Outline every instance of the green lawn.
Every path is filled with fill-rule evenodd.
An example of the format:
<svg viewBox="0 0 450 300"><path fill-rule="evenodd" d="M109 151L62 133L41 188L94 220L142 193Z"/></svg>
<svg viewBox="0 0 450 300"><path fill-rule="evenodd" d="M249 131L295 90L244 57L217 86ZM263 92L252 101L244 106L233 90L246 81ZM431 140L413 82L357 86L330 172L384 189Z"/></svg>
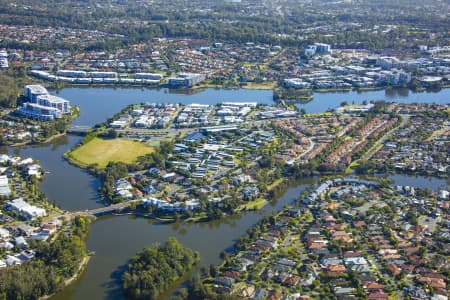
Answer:
<svg viewBox="0 0 450 300"><path fill-rule="evenodd" d="M132 163L136 161L137 157L153 152L154 148L138 142L127 139L108 139L94 138L94 139L70 152L67 156L75 163L84 167L96 163L101 168L103 168L111 161L117 162Z"/></svg>
<svg viewBox="0 0 450 300"><path fill-rule="evenodd" d="M275 188L281 184L283 183L283 178L280 178L276 180L271 184L267 186L267 190L269 191Z"/></svg>
<svg viewBox="0 0 450 300"><path fill-rule="evenodd" d="M266 199L261 198L257 198L257 199L250 201L240 205L237 209L237 211L246 210L258 210L264 207L268 202Z"/></svg>

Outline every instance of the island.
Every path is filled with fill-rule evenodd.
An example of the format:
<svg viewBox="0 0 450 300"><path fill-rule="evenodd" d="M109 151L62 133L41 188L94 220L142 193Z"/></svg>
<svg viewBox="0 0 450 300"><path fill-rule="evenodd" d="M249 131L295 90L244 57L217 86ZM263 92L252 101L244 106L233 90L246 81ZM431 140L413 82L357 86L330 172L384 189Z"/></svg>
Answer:
<svg viewBox="0 0 450 300"><path fill-rule="evenodd" d="M185 275L200 261L199 253L192 250L181 245L175 238L171 237L166 240L163 244L145 248L134 257L133 257L128 265L128 270L122 274L122 286L126 296L129 299L157 299L165 290L179 279Z"/></svg>

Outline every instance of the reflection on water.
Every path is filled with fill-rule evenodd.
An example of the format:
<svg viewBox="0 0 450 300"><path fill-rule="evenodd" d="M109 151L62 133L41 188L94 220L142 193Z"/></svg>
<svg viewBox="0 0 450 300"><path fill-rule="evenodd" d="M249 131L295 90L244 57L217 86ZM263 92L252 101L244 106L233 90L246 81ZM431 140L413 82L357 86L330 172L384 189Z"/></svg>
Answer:
<svg viewBox="0 0 450 300"><path fill-rule="evenodd" d="M79 279L52 299L122 299L123 296L119 288L119 279L127 260L144 247L156 242L163 242L170 236L174 236L184 245L201 253L201 265L216 264L220 262L219 253L225 250L231 250L236 240L264 216L279 210L285 205L298 197L301 192L317 180L313 178L296 182L280 191L278 201L272 202L260 211L231 216L218 221L199 223L163 223L132 216L104 217L91 225L87 248L97 253L89 263L87 269ZM199 103L215 103L225 101L255 101L261 103L272 103L273 91L237 90L220 90L208 89L192 95L170 94L166 89L158 90L114 88L77 88L62 89L59 94L81 108L81 117L75 121L75 125L92 125L102 122L128 104L144 102ZM42 191L46 193L50 201L67 210L82 210L102 206L98 194L99 181L85 171L71 165L62 158L63 154L79 142L82 137L74 136L63 136L46 145L28 146L13 148L0 148L0 153L8 153L37 159L48 173L41 185ZM415 93L375 91L362 93L353 92L341 93L316 94L313 100L305 104L298 104L298 108L304 108L308 113L321 112L338 106L343 101L350 103L361 103L365 101L386 99L390 101L447 103L450 98L450 90L446 89L436 94L430 93ZM448 181L432 180L394 175L394 179L400 184L418 185L422 184L426 186L448 184Z"/></svg>
<svg viewBox="0 0 450 300"><path fill-rule="evenodd" d="M264 216L277 211L297 198L301 192L311 185L316 179L308 179L293 183L273 206L268 205L260 211L251 212L230 216L223 219L210 222L194 223L186 223L182 222L167 224L162 224L158 222L148 222L146 218L126 216L104 217L91 225L87 246L89 250L95 251L96 255L91 260L87 268L86 274L75 283L56 296L51 300L68 299L122 299L123 295L118 287L122 268L133 255L144 247L157 242L164 242L169 236L174 236L184 245L200 252L201 258L201 266L220 263L219 255L223 250L231 251L236 240L245 234L246 230L252 226Z"/></svg>

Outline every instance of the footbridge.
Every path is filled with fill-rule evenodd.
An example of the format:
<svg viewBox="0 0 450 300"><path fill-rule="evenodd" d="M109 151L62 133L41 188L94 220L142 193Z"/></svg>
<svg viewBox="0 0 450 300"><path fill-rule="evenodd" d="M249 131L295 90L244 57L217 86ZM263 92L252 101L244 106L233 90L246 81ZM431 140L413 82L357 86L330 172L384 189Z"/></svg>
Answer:
<svg viewBox="0 0 450 300"><path fill-rule="evenodd" d="M65 131L68 133L73 134L84 135L86 134L93 129L91 126L79 125L72 125Z"/></svg>

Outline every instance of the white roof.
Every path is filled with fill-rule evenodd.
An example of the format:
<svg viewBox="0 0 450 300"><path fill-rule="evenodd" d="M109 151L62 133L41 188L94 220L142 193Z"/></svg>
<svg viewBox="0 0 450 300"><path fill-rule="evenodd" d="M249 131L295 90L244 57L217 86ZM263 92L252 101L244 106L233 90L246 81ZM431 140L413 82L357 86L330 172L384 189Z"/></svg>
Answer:
<svg viewBox="0 0 450 300"><path fill-rule="evenodd" d="M68 103L69 101L57 96L52 95L48 94L43 94L45 95L40 95L39 94L38 99L43 100L45 100L51 103L56 103L54 104L63 103Z"/></svg>

